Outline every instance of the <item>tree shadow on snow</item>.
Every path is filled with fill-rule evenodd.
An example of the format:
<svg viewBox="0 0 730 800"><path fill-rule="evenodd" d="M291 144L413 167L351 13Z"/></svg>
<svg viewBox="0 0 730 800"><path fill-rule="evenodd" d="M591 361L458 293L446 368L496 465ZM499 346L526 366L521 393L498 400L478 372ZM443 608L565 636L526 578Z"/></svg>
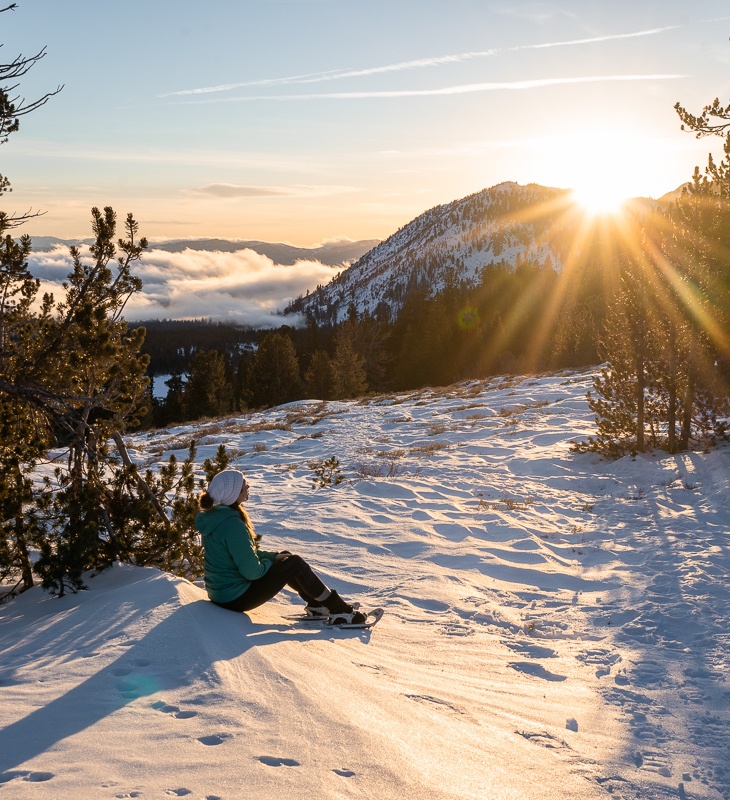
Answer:
<svg viewBox="0 0 730 800"><path fill-rule="evenodd" d="M98 723L134 701L190 687L218 662L236 659L251 649L286 640L305 640L324 635L331 637L331 630L257 622L246 615L227 611L201 599L179 604L167 581L158 579L157 598L148 584L136 602L134 583L105 593L85 592L67 599L25 604L29 613L13 613L7 636L0 636L3 665L0 671L0 685L28 684L22 673L34 665L53 664L59 671L59 685L63 690L71 680L63 676L64 663L83 672L83 659L110 658L107 665L51 701L0 730L0 785L22 775L17 768L63 741ZM149 706L183 716L188 713L160 701ZM165 604L178 606L155 622ZM54 683L50 677L43 691Z"/></svg>

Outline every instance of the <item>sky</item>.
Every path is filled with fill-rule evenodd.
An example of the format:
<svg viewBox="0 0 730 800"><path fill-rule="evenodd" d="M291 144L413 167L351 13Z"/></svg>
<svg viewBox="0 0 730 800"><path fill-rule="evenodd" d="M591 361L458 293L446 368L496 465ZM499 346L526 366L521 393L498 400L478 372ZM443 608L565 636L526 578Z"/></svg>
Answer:
<svg viewBox="0 0 730 800"><path fill-rule="evenodd" d="M228 237L313 245L334 238L384 238L429 208L507 180L563 187L621 185L629 195L658 196L681 185L721 142L682 132L673 105L678 101L695 112L716 97L730 100L730 11L725 0L682 0L523 2L480 0L236 0L130 0L114 3L85 0L20 0L17 9L0 15L4 60L47 47L46 55L22 81L19 90L29 101L62 84L63 91L27 118L2 149L1 170L13 183L13 194L4 199L8 211L44 211L24 228L30 235L88 236L91 207L112 205L122 217L131 210L148 238Z"/></svg>

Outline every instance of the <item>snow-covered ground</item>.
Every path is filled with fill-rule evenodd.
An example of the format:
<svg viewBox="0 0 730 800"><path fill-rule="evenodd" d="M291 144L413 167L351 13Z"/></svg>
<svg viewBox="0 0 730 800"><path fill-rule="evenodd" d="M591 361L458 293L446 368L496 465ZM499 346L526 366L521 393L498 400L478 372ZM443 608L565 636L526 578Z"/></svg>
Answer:
<svg viewBox="0 0 730 800"><path fill-rule="evenodd" d="M289 549L304 555L341 594L387 611L372 631L345 632L285 620L296 606L290 592L245 616L210 605L200 587L151 569L119 565L89 580L89 591L57 600L36 588L0 610L0 798L196 798L210 800L342 798L395 799L729 798L730 794L730 585L728 565L730 449L613 461L570 453L570 442L592 432L586 400L589 374L567 374L470 384L348 403L303 403L215 424L169 429L128 438L139 464L154 464L174 451L183 457L191 434L198 438L200 463L224 442L252 484L250 510L267 549ZM345 480L336 487L312 488L317 459L338 458Z"/></svg>

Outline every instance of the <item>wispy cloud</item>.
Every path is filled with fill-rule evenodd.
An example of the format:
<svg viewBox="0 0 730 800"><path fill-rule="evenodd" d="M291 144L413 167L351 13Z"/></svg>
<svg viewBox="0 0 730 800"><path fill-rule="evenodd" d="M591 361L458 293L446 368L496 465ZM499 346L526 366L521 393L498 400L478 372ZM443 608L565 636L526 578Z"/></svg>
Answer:
<svg viewBox="0 0 730 800"><path fill-rule="evenodd" d="M278 187L274 186L262 186L240 185L225 183L216 183L194 188L186 190L190 194L204 195L219 198L270 197L322 197L359 191L356 187L315 185L298 185Z"/></svg>
<svg viewBox="0 0 730 800"><path fill-rule="evenodd" d="M496 56L503 53L550 48L567 47L652 36L681 28L684 25L671 25L631 32L603 35L583 38L497 48L480 51L474 51L399 62L361 69L340 69L273 78L227 83L204 87L174 91L159 95L163 98L221 93L239 89L275 86L310 84L356 77L368 77L376 75L448 65ZM714 22L730 19L729 16L699 22Z"/></svg>
<svg viewBox="0 0 730 800"><path fill-rule="evenodd" d="M564 85L594 83L673 80L688 77L682 74L634 74L628 75L582 76L559 78L532 79L523 81L478 83L419 90L381 90L278 95L250 95L202 100L177 101L186 104L192 104L249 102L259 100L298 100L343 99L394 98L455 95L479 92L514 90L523 90Z"/></svg>
<svg viewBox="0 0 730 800"><path fill-rule="evenodd" d="M278 197L292 194L285 189L276 187L267 187L243 186L224 183L218 183L188 190L188 193L206 195L222 198L249 197Z"/></svg>
<svg viewBox="0 0 730 800"><path fill-rule="evenodd" d="M514 51L533 49L541 49L589 44L605 42L615 40L630 39L656 35L662 33L677 29L683 26L679 25L667 26L620 34L606 35L589 37L585 38L528 45L515 47L506 49Z"/></svg>
<svg viewBox="0 0 730 800"><path fill-rule="evenodd" d="M488 50L413 60L363 69L343 69L275 78L231 83L199 88L182 90L166 93L158 96L165 97L218 93L243 88L249 88L269 86L316 83L354 77L363 77L463 62L473 59L488 57L497 54L500 50Z"/></svg>
<svg viewBox="0 0 730 800"><path fill-rule="evenodd" d="M61 148L56 143L40 140L20 139L6 144L13 156L54 159L113 162L146 163L155 164L238 167L243 168L264 168L287 173L296 172L310 172L322 166L320 159L309 156L296 157L275 155L261 151L210 150L203 147L199 149L165 149L124 146L116 148L102 148L89 143L70 143Z"/></svg>

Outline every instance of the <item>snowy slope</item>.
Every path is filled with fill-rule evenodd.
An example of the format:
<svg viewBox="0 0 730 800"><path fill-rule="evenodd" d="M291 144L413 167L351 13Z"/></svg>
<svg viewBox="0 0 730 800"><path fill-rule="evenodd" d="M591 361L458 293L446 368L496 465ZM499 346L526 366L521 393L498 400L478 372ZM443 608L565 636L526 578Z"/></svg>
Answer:
<svg viewBox="0 0 730 800"><path fill-rule="evenodd" d="M0 610L0 798L149 798L171 796L228 800L295 798L543 799L566 798L729 798L730 786L728 496L730 450L609 461L569 452L570 441L590 432L589 374L567 374L466 384L350 403L301 403L194 429L191 425L129 438L138 462L153 465L173 451L182 456L190 435L198 436L200 463L224 442L253 486L249 508L268 549L291 549L304 555L344 596L387 608L383 620L370 632L332 631L285 620L296 604L290 593L244 616L215 608L197 586L153 570L119 565L89 580L90 591L57 600L35 588ZM347 480L334 488L312 489L314 460L338 457Z"/></svg>

